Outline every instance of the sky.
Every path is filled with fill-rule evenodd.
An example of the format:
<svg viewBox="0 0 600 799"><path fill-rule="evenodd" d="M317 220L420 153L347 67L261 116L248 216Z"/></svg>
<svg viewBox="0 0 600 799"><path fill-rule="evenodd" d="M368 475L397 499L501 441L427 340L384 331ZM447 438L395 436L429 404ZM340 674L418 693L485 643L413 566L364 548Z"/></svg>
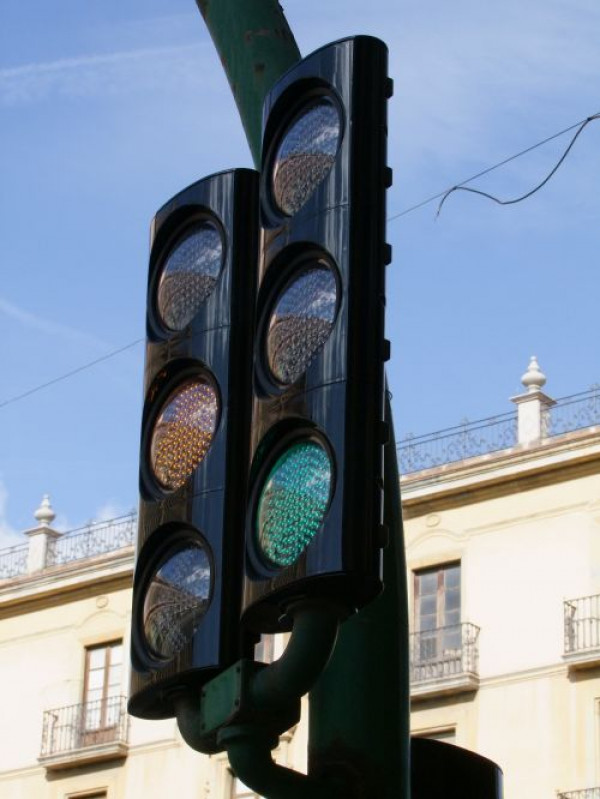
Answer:
<svg viewBox="0 0 600 799"><path fill-rule="evenodd" d="M195 180L224 169L253 165L235 106L218 59L194 0L2 0L0 7L0 275L0 547L22 542L44 493L50 494L58 529L66 530L129 512L137 506L149 220L167 199ZM389 161L395 181L388 195L388 241L394 246L387 287L387 334L393 345L388 371L397 439L509 411L531 355L535 354L548 378L546 392L556 398L585 390L600 379L598 359L598 252L600 240L600 120L587 125L560 169L544 188L524 202L504 207L464 191L450 195L436 219L436 201L404 214L416 204L600 111L600 6L596 0L506 0L501 4L469 0L371 0L289 0L283 7L303 56L331 41L355 34L374 34L387 43L395 92L389 108ZM575 130L469 184L505 199L520 196L540 182L560 158ZM123 347L123 352L18 400L12 399Z"/></svg>

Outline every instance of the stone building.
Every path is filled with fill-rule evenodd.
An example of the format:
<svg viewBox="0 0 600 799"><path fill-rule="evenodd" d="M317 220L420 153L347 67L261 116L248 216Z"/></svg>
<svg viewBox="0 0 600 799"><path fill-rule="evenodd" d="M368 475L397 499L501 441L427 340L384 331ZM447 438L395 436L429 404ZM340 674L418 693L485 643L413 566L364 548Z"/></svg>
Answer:
<svg viewBox="0 0 600 799"><path fill-rule="evenodd" d="M600 392L596 389L555 402L541 390L546 380L534 358L522 379L526 391L513 399L517 411L402 443L399 453L405 476L401 480L409 578L411 669L411 725L413 734L447 740L497 761L504 771L505 799L600 799L600 426Z"/></svg>

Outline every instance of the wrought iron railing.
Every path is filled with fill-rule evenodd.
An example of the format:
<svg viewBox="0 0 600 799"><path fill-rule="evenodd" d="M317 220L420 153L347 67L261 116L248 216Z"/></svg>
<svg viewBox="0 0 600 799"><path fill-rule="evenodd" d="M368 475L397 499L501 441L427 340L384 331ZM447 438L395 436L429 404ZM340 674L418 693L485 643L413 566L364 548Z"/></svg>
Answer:
<svg viewBox="0 0 600 799"><path fill-rule="evenodd" d="M600 424L600 385L596 384L587 391L559 399L550 411L548 436L553 436Z"/></svg>
<svg viewBox="0 0 600 799"><path fill-rule="evenodd" d="M28 554L29 548L27 544L21 544L0 550L0 580L13 578L27 573Z"/></svg>
<svg viewBox="0 0 600 799"><path fill-rule="evenodd" d="M418 471L515 446L517 439L517 417L515 411L506 414L473 422L465 421L460 425L430 434L418 436L407 435L398 445L399 471L404 474Z"/></svg>
<svg viewBox="0 0 600 799"><path fill-rule="evenodd" d="M71 531L60 538L49 541L46 560L46 566L57 566L73 561L96 556L128 547L133 545L137 521L136 514L133 513L105 522L91 523L83 528Z"/></svg>
<svg viewBox="0 0 600 799"><path fill-rule="evenodd" d="M600 799L600 786L591 788L557 793L557 799Z"/></svg>
<svg viewBox="0 0 600 799"><path fill-rule="evenodd" d="M600 647L600 594L564 601L564 650L566 655L586 652Z"/></svg>
<svg viewBox="0 0 600 799"><path fill-rule="evenodd" d="M428 681L439 681L464 675L478 675L478 640L480 628L467 622L461 624L412 633L410 637L410 680L414 685Z"/></svg>
<svg viewBox="0 0 600 799"><path fill-rule="evenodd" d="M517 444L517 413L513 411L499 416L491 417L472 422L466 420L459 425L432 433L418 436L408 435L397 443L400 473L407 474L512 447ZM545 433L547 438L600 424L600 385L595 385L587 391L561 398L549 410L545 419Z"/></svg>
<svg viewBox="0 0 600 799"><path fill-rule="evenodd" d="M41 757L46 757L69 753L83 748L105 744L127 742L128 720L126 709L126 698L122 696L115 696L92 702L83 703L45 711L43 718Z"/></svg>

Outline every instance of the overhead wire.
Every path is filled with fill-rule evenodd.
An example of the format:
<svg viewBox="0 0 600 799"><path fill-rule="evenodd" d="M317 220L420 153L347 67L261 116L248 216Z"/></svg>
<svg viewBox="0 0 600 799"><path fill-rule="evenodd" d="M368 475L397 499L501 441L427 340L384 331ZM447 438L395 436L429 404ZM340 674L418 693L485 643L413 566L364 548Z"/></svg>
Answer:
<svg viewBox="0 0 600 799"><path fill-rule="evenodd" d="M553 176L564 161L578 137L587 125L594 120L600 118L600 114L596 114L589 117L581 123L562 156L545 178L537 185L532 189L524 194L513 199L503 200L489 193L463 185L454 186L445 193L438 206L436 217L440 214L443 205L446 200L453 192L460 191L468 192L482 196L491 200L501 205L509 205L518 203L530 197L542 188Z"/></svg>
<svg viewBox="0 0 600 799"><path fill-rule="evenodd" d="M391 222L416 210L455 191L503 166L568 133L577 128L579 129L560 161L543 183L551 177L563 161L583 128L593 119L599 118L600 111L586 118L512 155L477 173L455 185L437 193L387 218L387 222Z"/></svg>
<svg viewBox="0 0 600 799"><path fill-rule="evenodd" d="M46 388L69 378L102 362L106 361L144 341L143 337L134 341L111 352L46 382L38 385L28 390L0 402L0 409L8 405L14 403Z"/></svg>

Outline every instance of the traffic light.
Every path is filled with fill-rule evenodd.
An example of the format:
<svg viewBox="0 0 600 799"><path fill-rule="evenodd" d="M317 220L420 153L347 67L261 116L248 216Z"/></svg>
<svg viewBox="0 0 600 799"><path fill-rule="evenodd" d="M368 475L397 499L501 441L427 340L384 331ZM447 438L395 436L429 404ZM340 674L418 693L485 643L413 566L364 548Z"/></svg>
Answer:
<svg viewBox="0 0 600 799"><path fill-rule="evenodd" d="M258 272L257 321L254 350L253 410L243 607L243 623L253 631L270 632L290 628L285 608L303 597L340 601L350 612L371 600L381 590L380 561L386 533L382 525L382 462L386 431L384 423L384 364L390 349L384 338L385 268L391 257L385 241L385 190L392 174L386 165L387 102L392 86L387 74L387 47L377 39L361 36L324 46L285 73L266 98L263 114L262 166L259 197L261 237Z"/></svg>
<svg viewBox="0 0 600 799"><path fill-rule="evenodd" d="M250 422L251 346L255 302L258 174L242 169L217 174L193 184L170 200L157 214L152 223L147 310L147 337L140 463L140 514L132 616L132 665L130 713L149 719L176 715L172 697L201 684L248 652L239 627L243 557L244 500L248 466Z"/></svg>

